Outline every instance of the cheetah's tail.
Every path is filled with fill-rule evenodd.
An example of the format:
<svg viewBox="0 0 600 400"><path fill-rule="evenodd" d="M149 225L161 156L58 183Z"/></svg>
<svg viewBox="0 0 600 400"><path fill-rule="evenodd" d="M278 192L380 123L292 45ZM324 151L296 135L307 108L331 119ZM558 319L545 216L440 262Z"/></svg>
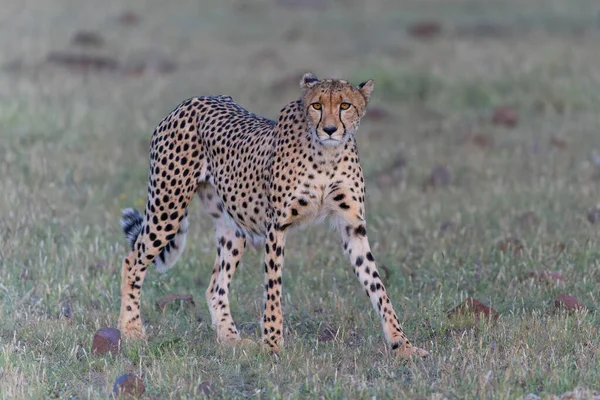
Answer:
<svg viewBox="0 0 600 400"><path fill-rule="evenodd" d="M186 215L182 220L175 236L161 251L158 256L153 260L159 273L163 273L172 268L183 252L186 242L186 238L188 230L188 218L186 209ZM122 210L121 225L129 245L133 249L136 241L143 228L144 219L142 215L136 210L132 208Z"/></svg>

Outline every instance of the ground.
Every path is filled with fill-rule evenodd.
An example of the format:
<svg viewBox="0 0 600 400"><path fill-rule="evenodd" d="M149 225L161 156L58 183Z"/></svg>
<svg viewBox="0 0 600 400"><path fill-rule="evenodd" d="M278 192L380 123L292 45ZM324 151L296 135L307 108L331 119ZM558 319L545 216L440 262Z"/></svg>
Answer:
<svg viewBox="0 0 600 400"><path fill-rule="evenodd" d="M147 398L191 398L210 385L214 397L301 398L519 398L527 394L558 395L574 389L600 390L600 325L598 287L600 280L600 214L589 213L600 201L600 28L598 4L592 0L423 1L335 0L185 1L108 1L100 8L93 1L51 0L26 2L7 0L0 11L3 29L0 45L0 398L106 397L116 377L128 371L144 377ZM149 140L156 124L181 101L195 95L227 94L252 111L274 119L282 105L298 97L298 79L306 71L360 82L373 77L376 82L370 110L357 136L367 183L367 214L370 240L404 328L414 343L430 351L431 357L411 364L398 363L383 344L380 325L343 254L336 236L323 225L289 235L284 276L285 349L275 358L252 347L233 349L216 345L203 295L214 259L211 225L196 200L191 207L187 250L175 268L162 276L151 270L145 281L142 308L150 341L126 345L118 357L90 355L92 334L100 327L116 326L119 309L119 269L127 248L118 223L121 208L144 205L146 190ZM231 286L232 311L244 338L257 341L262 297L261 251L248 251ZM497 322L448 319L447 312L468 297L475 298L499 311ZM589 310L570 314L555 310L554 299L563 292L577 297ZM194 304L179 301L158 309L155 302L168 293L193 294ZM532 270L561 271L559 281L525 278ZM67 53L105 57L88 63L63 57ZM518 120L501 125L497 113Z"/></svg>

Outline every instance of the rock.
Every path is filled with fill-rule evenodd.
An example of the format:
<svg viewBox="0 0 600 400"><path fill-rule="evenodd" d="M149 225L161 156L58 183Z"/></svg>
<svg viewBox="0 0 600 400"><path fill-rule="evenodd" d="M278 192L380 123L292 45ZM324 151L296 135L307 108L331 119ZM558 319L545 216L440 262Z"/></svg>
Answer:
<svg viewBox="0 0 600 400"><path fill-rule="evenodd" d="M560 138L552 137L550 140L550 145L554 147L559 149L563 149L567 148L567 144L566 140Z"/></svg>
<svg viewBox="0 0 600 400"><path fill-rule="evenodd" d="M318 334L318 338L319 342L327 342L331 341L335 339L337 333L335 329L330 326L326 324L322 324L320 328Z"/></svg>
<svg viewBox="0 0 600 400"><path fill-rule="evenodd" d="M568 294L563 293L558 296L555 300L554 304L556 308L560 308L564 309L568 311L576 311L585 310L586 308L584 304L574 297Z"/></svg>
<svg viewBox="0 0 600 400"><path fill-rule="evenodd" d="M72 44L84 47L96 47L94 48L102 47L104 43L104 40L101 35L95 32L89 31L79 31L74 34L71 40Z"/></svg>
<svg viewBox="0 0 600 400"><path fill-rule="evenodd" d="M517 125L518 121L518 113L515 108L505 106L503 107L499 107L494 110L492 118L492 124L502 126L509 128L513 128Z"/></svg>
<svg viewBox="0 0 600 400"><path fill-rule="evenodd" d="M202 382L198 387L198 393L207 396L211 395L213 392L213 390L212 385L208 382Z"/></svg>
<svg viewBox="0 0 600 400"><path fill-rule="evenodd" d="M86 71L116 71L119 67L119 63L116 59L109 57L97 55L78 54L61 52L52 52L47 55L46 61L47 63L57 65L71 70Z"/></svg>
<svg viewBox="0 0 600 400"><path fill-rule="evenodd" d="M600 206L596 206L595 208L591 209L588 213L587 217L588 221L592 224L594 224L600 221Z"/></svg>
<svg viewBox="0 0 600 400"><path fill-rule="evenodd" d="M142 395L145 391L145 386L143 382L140 378L133 374L124 374L117 378L114 384L113 389L113 393L115 396L134 397L138 397Z"/></svg>
<svg viewBox="0 0 600 400"><path fill-rule="evenodd" d="M70 321L71 319L72 321L73 313L72 307L70 302L66 301L61 304L60 311L60 317L65 318Z"/></svg>
<svg viewBox="0 0 600 400"><path fill-rule="evenodd" d="M168 304L172 303L177 300L180 300L184 302L189 304L194 305L193 296L191 295L183 295L175 293L169 293L159 299L156 303L157 308L164 310Z"/></svg>
<svg viewBox="0 0 600 400"><path fill-rule="evenodd" d="M447 167L440 165L436 165L432 170L428 178L424 183L424 189L430 188L441 187L445 187L450 185L451 181L451 177L449 169Z"/></svg>
<svg viewBox="0 0 600 400"><path fill-rule="evenodd" d="M126 26L131 26L139 24L139 23L141 19L138 14L137 14L132 11L123 11L118 18L119 23Z"/></svg>
<svg viewBox="0 0 600 400"><path fill-rule="evenodd" d="M442 31L442 27L440 23L432 20L433 21L421 21L410 25L408 29L408 33L411 37L419 39L431 39L435 37L440 35Z"/></svg>
<svg viewBox="0 0 600 400"><path fill-rule="evenodd" d="M497 320L499 316L498 312L492 308L486 305L475 299L471 298L467 298L464 302L448 312L448 317L450 318L461 315L473 315L479 317L492 318L493 320Z"/></svg>
<svg viewBox="0 0 600 400"><path fill-rule="evenodd" d="M442 223L439 228L440 234L446 234L455 233L458 229L458 225L454 222L450 220L447 220Z"/></svg>
<svg viewBox="0 0 600 400"><path fill-rule="evenodd" d="M120 350L121 334L119 330L114 328L100 328L94 336L92 346L92 354L97 355L104 355L109 353L113 355L118 354Z"/></svg>

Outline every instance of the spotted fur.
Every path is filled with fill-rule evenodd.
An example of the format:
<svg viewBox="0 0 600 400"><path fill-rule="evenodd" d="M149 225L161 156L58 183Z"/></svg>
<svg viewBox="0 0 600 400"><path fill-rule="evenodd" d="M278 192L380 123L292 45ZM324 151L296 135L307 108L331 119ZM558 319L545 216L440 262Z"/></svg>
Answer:
<svg viewBox="0 0 600 400"><path fill-rule="evenodd" d="M187 209L196 192L214 223L217 252L206 297L219 341L237 341L241 338L230 313L228 294L230 283L248 242L264 244L264 311L261 325L264 343L275 352L283 344L282 277L286 236L291 228L330 217L340 233L344 250L351 262L353 270L381 319L385 338L395 353L404 358L428 353L410 344L404 333L377 270L367 237L364 203L365 199L364 180L354 135L365 112L374 81L367 81L355 87L343 80L320 80L311 74L305 74L300 81L301 97L283 107L276 122L253 114L238 105L228 96L195 97L185 101L161 121L153 133L150 150L150 176L144 217L130 210L125 211L123 228L133 248L123 261L122 274L120 328L126 338L144 336L140 312L140 294L147 267L153 261L166 268L172 266L182 251L187 230Z"/></svg>

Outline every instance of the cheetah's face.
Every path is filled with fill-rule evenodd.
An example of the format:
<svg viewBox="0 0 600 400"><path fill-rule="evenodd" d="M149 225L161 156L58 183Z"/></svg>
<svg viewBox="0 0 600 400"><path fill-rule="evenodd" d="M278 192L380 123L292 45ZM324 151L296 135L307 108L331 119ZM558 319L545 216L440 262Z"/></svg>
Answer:
<svg viewBox="0 0 600 400"><path fill-rule="evenodd" d="M302 92L302 98L309 128L323 146L331 147L344 143L346 138L356 132L361 119L365 114L369 98L374 87L373 80L366 81L355 87L343 80L320 80L308 72L302 78L300 85Z"/></svg>

